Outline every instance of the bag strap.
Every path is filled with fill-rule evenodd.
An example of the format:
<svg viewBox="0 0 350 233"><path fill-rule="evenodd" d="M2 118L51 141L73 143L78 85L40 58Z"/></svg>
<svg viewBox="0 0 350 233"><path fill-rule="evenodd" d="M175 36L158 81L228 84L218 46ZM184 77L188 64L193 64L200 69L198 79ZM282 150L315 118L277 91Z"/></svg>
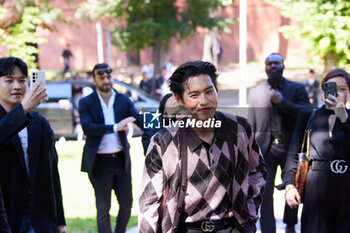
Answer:
<svg viewBox="0 0 350 233"><path fill-rule="evenodd" d="M308 120L308 122L305 130L302 144L301 149L302 153L304 150L305 142L306 144L306 157L309 158L309 150L310 138L311 126L316 112L316 108L315 110L314 108Z"/></svg>
<svg viewBox="0 0 350 233"><path fill-rule="evenodd" d="M311 131L311 125L312 123L317 109L313 109L313 111L310 116L308 122L306 129L310 129Z"/></svg>

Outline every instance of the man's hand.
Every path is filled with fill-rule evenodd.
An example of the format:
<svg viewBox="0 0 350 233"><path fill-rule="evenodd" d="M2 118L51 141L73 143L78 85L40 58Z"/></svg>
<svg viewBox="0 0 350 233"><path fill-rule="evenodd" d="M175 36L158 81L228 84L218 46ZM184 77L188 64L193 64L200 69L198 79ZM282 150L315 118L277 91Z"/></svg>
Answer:
<svg viewBox="0 0 350 233"><path fill-rule="evenodd" d="M281 102L283 98L282 93L277 89L270 89L270 92L269 93L270 99L273 104L277 104L281 103Z"/></svg>
<svg viewBox="0 0 350 233"><path fill-rule="evenodd" d="M309 101L312 106L314 102L313 98L309 98Z"/></svg>
<svg viewBox="0 0 350 233"><path fill-rule="evenodd" d="M136 119L133 117L128 117L124 119L119 122L118 125L117 131L128 131L128 129L127 124L135 121Z"/></svg>
<svg viewBox="0 0 350 233"><path fill-rule="evenodd" d="M296 208L301 203L301 199L299 194L296 188L295 188L288 190L285 194L285 198L287 202L288 205L292 208Z"/></svg>
<svg viewBox="0 0 350 233"><path fill-rule="evenodd" d="M64 225L59 225L57 228L57 232L60 233L67 233L66 229Z"/></svg>
<svg viewBox="0 0 350 233"><path fill-rule="evenodd" d="M39 83L33 87L30 91L24 98L22 101L22 104L24 112L27 113L32 110L36 107L41 103L45 102L48 100L46 90L46 88L42 88L42 83Z"/></svg>

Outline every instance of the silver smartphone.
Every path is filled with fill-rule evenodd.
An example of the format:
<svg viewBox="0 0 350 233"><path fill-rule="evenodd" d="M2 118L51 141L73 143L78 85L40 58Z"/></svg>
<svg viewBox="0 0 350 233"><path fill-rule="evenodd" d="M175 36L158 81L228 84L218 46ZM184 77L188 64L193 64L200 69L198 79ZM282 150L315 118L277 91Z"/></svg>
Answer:
<svg viewBox="0 0 350 233"><path fill-rule="evenodd" d="M46 83L45 78L45 71L31 71L30 74L30 87L31 89L40 82L42 83L42 87L45 87Z"/></svg>

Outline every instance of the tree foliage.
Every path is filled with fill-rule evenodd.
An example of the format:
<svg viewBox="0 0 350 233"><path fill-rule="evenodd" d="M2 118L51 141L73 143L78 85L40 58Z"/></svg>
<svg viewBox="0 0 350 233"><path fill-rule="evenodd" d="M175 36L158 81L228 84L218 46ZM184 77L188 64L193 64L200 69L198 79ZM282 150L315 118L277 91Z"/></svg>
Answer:
<svg viewBox="0 0 350 233"><path fill-rule="evenodd" d="M302 43L304 48L313 55L320 55L325 61L326 69L327 71L327 63L329 59L333 59L337 64L343 65L349 62L350 52L350 1L346 0L272 0L268 0L272 4L279 7L283 16L299 22L299 25L292 25L284 26L280 29L284 36L288 38L292 36L300 36L302 39Z"/></svg>
<svg viewBox="0 0 350 233"><path fill-rule="evenodd" d="M228 23L232 22L232 19L217 17L211 17L211 12L221 6L232 4L232 0L160 0L86 0L77 12L79 16L86 16L92 19L97 19L103 17L109 19L113 23L118 22L113 32L114 40L114 44L124 50L136 49L137 51L149 47L153 47L153 53L156 54L155 49L163 49L166 54L171 39L175 38L179 41L187 37L196 33L198 27L210 28L217 27L220 29L225 29ZM154 64L156 62L154 57Z"/></svg>
<svg viewBox="0 0 350 233"><path fill-rule="evenodd" d="M0 56L14 56L22 58L27 64L29 68L35 68L38 66L35 62L35 55L39 52L36 46L34 45L46 42L45 38L41 38L37 35L36 30L37 26L40 26L44 28L53 29L53 23L55 19L62 19L62 11L50 4L50 1L46 0L39 1L23 0L18 1L12 1L16 4L9 6L3 3L0 9L0 43L6 47L6 52Z"/></svg>

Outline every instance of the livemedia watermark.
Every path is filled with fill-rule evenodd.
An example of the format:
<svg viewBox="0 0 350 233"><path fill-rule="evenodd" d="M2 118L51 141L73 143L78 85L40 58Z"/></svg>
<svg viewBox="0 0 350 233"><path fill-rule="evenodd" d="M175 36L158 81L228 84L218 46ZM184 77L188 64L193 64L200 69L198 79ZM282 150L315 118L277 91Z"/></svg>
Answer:
<svg viewBox="0 0 350 233"><path fill-rule="evenodd" d="M210 118L204 121L193 118L190 118L190 115L162 115L158 110L155 112L145 112L143 113L144 117L144 121L143 124L145 129L156 129L172 127L189 128L220 128L221 126L221 121L214 118Z"/></svg>

